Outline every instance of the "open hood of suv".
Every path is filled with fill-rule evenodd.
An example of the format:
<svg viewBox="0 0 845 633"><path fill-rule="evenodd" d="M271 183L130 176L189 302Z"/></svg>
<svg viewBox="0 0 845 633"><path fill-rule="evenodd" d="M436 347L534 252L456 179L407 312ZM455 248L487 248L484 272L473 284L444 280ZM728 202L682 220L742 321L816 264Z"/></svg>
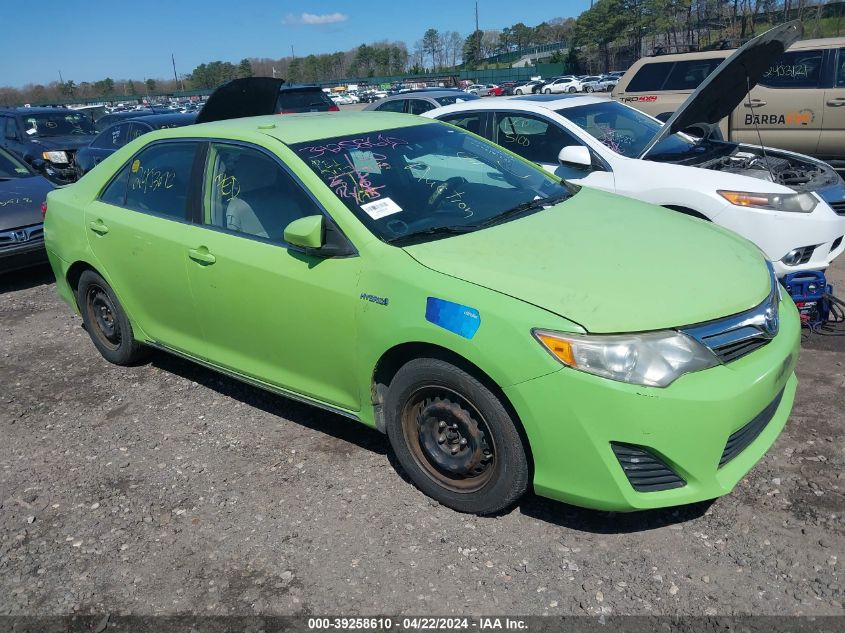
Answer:
<svg viewBox="0 0 845 633"><path fill-rule="evenodd" d="M730 114L742 101L776 59L802 35L801 22L796 20L778 26L749 41L724 60L698 87L684 102L666 122L655 136L645 147L639 157L642 158L665 137L699 123L714 124Z"/></svg>
<svg viewBox="0 0 845 633"><path fill-rule="evenodd" d="M236 118L274 114L280 89L286 80L266 77L251 77L232 80L222 85L213 92L197 117L196 124Z"/></svg>

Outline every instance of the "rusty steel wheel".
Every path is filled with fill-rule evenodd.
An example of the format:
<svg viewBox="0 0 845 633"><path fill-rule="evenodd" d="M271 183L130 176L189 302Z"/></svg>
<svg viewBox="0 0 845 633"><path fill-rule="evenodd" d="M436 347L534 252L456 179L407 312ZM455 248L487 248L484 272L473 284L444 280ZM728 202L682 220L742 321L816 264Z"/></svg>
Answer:
<svg viewBox="0 0 845 633"><path fill-rule="evenodd" d="M441 485L457 492L472 492L482 487L489 481L495 467L495 440L486 424L484 418L473 404L453 390L439 385L428 385L419 389L407 400L402 412L402 426L404 437L418 465L430 476Z"/></svg>
<svg viewBox="0 0 845 633"><path fill-rule="evenodd" d="M390 383L385 400L386 431L397 459L417 487L441 503L460 511L481 514L495 513L513 504L527 489L529 478L527 454L515 422L499 397L492 390L495 386L444 360L432 358L418 358L408 362L398 370Z"/></svg>

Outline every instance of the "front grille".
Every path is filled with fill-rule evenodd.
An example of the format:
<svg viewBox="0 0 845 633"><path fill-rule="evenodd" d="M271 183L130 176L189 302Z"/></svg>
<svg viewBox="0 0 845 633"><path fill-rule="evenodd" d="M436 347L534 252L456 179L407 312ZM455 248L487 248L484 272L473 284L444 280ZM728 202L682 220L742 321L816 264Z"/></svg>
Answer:
<svg viewBox="0 0 845 633"><path fill-rule="evenodd" d="M779 302L778 284L770 268L771 293L768 298L756 307L743 313L701 324L682 328L681 332L685 333L710 349L722 363L728 363L743 357L766 345L776 336L779 329L779 317L778 312Z"/></svg>
<svg viewBox="0 0 845 633"><path fill-rule="evenodd" d="M0 232L0 249L10 247L36 242L43 240L43 224L29 226Z"/></svg>
<svg viewBox="0 0 845 633"><path fill-rule="evenodd" d="M752 443L765 428L772 418L780 403L783 396L783 389L774 400L759 414L743 427L731 434L726 444L719 462L719 469L734 458Z"/></svg>
<svg viewBox="0 0 845 633"><path fill-rule="evenodd" d="M841 200L836 202L830 202L828 203L835 212L840 215L845 215L845 200Z"/></svg>
<svg viewBox="0 0 845 633"><path fill-rule="evenodd" d="M659 458L646 448L630 444L611 442L611 447L632 487L639 492L651 492L683 487L687 483Z"/></svg>

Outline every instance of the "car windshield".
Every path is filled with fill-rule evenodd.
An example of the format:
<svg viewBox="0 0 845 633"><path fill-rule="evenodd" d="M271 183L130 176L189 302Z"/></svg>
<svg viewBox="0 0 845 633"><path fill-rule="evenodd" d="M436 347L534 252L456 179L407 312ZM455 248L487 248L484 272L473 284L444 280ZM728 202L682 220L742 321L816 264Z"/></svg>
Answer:
<svg viewBox="0 0 845 633"><path fill-rule="evenodd" d="M47 137L70 135L95 135L96 131L90 117L86 114L74 111L57 109L56 112L27 114L23 116L24 128L26 134L30 136Z"/></svg>
<svg viewBox="0 0 845 633"><path fill-rule="evenodd" d="M541 209L570 196L572 191L561 182L540 169L460 130L439 122L295 144L291 147L368 229L382 240L400 245L476 230Z"/></svg>
<svg viewBox="0 0 845 633"><path fill-rule="evenodd" d="M574 123L597 139L614 152L627 157L636 158L661 128L662 124L636 110L608 100L608 102L558 109L557 113ZM672 134L659 142L649 153L650 157L669 154L682 154L688 152L696 146L696 142L684 135Z"/></svg>
<svg viewBox="0 0 845 633"><path fill-rule="evenodd" d="M0 148L0 180L4 180L29 177L33 175L31 171L21 162L16 158L4 150Z"/></svg>
<svg viewBox="0 0 845 633"><path fill-rule="evenodd" d="M277 101L276 110L282 112L294 112L325 111L334 105L332 99L319 88L313 89L293 90L284 90L280 91ZM339 95L332 95L336 97Z"/></svg>
<svg viewBox="0 0 845 633"><path fill-rule="evenodd" d="M441 106L450 105L457 103L478 99L481 98L476 95L472 95L467 93L463 93L458 95L452 96L447 96L435 97L435 99Z"/></svg>

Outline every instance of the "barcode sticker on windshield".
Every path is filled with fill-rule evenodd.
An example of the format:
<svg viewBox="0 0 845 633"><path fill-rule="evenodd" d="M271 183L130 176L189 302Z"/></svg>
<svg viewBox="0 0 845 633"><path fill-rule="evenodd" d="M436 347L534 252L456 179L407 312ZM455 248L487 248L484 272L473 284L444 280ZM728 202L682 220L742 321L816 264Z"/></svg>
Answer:
<svg viewBox="0 0 845 633"><path fill-rule="evenodd" d="M371 217L372 219L377 220L390 215L401 212L403 209L389 198L384 198L376 201L361 205L361 209Z"/></svg>

